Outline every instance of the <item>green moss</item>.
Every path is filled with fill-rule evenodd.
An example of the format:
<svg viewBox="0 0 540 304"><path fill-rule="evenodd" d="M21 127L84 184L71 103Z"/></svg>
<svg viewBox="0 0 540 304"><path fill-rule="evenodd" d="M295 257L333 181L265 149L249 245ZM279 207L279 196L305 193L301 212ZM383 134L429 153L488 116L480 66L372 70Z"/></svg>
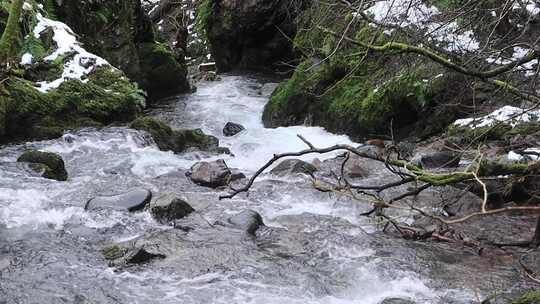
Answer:
<svg viewBox="0 0 540 304"><path fill-rule="evenodd" d="M21 78L13 77L9 78L5 84L6 115L5 120L5 136L4 140L22 138L49 138L63 134L63 130L89 125L107 124L116 121L126 121L134 119L144 106L144 94L136 85L130 82L120 71L102 66L89 75L86 83L73 79L66 80L57 88L45 93L35 89L33 82Z"/></svg>
<svg viewBox="0 0 540 304"><path fill-rule="evenodd" d="M196 12L197 14L195 22L195 29L197 33L201 34L206 35L206 30L208 29L209 25L209 21L211 17L213 11L214 5L212 0L203 0L198 4Z"/></svg>
<svg viewBox="0 0 540 304"><path fill-rule="evenodd" d="M540 291L532 291L525 294L521 297L518 299L513 301L512 304L536 304L540 303Z"/></svg>
<svg viewBox="0 0 540 304"><path fill-rule="evenodd" d="M43 165L44 173L43 177L60 181L66 181L68 177L68 173L65 169L65 165L63 159L58 155L53 153L47 152L43 152L35 150L29 150L22 154L17 160L19 162L25 162L35 164L39 164Z"/></svg>
<svg viewBox="0 0 540 304"><path fill-rule="evenodd" d="M172 130L167 124L159 120L149 117L141 117L132 122L130 126L131 128L148 132L152 137L160 149L164 151L172 151L177 153L181 153L190 148L209 151L216 151L218 148L219 142L217 138L205 134L199 129Z"/></svg>
<svg viewBox="0 0 540 304"><path fill-rule="evenodd" d="M101 251L106 260L113 260L121 258L127 253L127 249L121 247L117 245L113 245L105 248Z"/></svg>
<svg viewBox="0 0 540 304"><path fill-rule="evenodd" d="M187 71L186 66L178 61L175 57L174 53L164 44L155 42L156 43L149 43L141 44L139 49L141 69L141 72L145 74L147 78L153 81L145 83L144 87L153 98L158 98L173 94L187 91L189 88L189 84L186 79Z"/></svg>
<svg viewBox="0 0 540 304"><path fill-rule="evenodd" d="M173 136L173 131L168 125L161 121L154 119L150 117L142 117L137 119L131 123L130 127L134 129L148 132L152 137L158 146L160 150L166 151L175 149L174 144L171 140Z"/></svg>

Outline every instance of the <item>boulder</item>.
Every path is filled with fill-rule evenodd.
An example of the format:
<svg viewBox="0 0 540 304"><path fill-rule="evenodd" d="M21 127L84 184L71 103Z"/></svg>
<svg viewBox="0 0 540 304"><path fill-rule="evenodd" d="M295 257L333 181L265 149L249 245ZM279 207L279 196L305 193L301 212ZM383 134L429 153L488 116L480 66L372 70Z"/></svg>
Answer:
<svg viewBox="0 0 540 304"><path fill-rule="evenodd" d="M242 125L235 123L231 122L227 122L227 123L224 128L223 131L224 136L229 137L233 136L246 129Z"/></svg>
<svg viewBox="0 0 540 304"><path fill-rule="evenodd" d="M226 71L236 68L251 68L266 69L274 67L278 62L288 62L295 57L291 37L295 36L296 30L294 19L306 1L300 0L288 1L266 0L239 0L219 1L212 0L203 2L199 9L199 14L206 17L201 19L209 41L212 55L216 62L217 70Z"/></svg>
<svg viewBox="0 0 540 304"><path fill-rule="evenodd" d="M110 196L101 196L95 197L87 201L85 206L85 210L92 210L102 208L109 208L117 210L127 211L131 212L141 210L151 201L152 195L151 191L144 189L135 189L121 194Z"/></svg>
<svg viewBox="0 0 540 304"><path fill-rule="evenodd" d="M269 172L278 176L282 176L301 173L305 174L310 175L316 171L318 171L316 167L304 161L296 159L290 159L283 161L274 168Z"/></svg>
<svg viewBox="0 0 540 304"><path fill-rule="evenodd" d="M30 150L23 153L17 160L17 162L22 162L31 163L30 168L40 173L43 177L60 181L67 181L68 176L63 159L58 155L54 153L37 151L38 150Z"/></svg>
<svg viewBox="0 0 540 304"><path fill-rule="evenodd" d="M151 261L158 258L161 259L165 258L166 256L160 253L153 253L148 251L144 248L127 248L115 245L104 248L101 252L107 261L108 260L111 266L122 266L128 264L143 264Z"/></svg>
<svg viewBox="0 0 540 304"><path fill-rule="evenodd" d="M199 185L207 187L214 188L225 186L230 182L232 176L232 172L227 166L224 160L220 159L212 162L199 162L193 165L190 170L187 174L191 179L195 183Z"/></svg>
<svg viewBox="0 0 540 304"><path fill-rule="evenodd" d="M193 149L218 153L224 153L224 148L219 148L219 140L213 136L204 134L203 130L197 129L190 129L174 130L164 122L150 117L143 117L137 119L131 123L130 127L134 129L148 132L152 137L160 150L165 151L172 151L176 153L180 153L185 152L190 149Z"/></svg>
<svg viewBox="0 0 540 304"><path fill-rule="evenodd" d="M162 196L151 202L149 206L151 214L155 219L161 223L165 224L175 220L180 219L188 215L195 210L183 199L179 198L172 194Z"/></svg>
<svg viewBox="0 0 540 304"><path fill-rule="evenodd" d="M458 167L461 159L460 155L456 153L448 151L441 151L439 152L435 152L430 154L422 155L420 159L420 162L423 168L447 168Z"/></svg>
<svg viewBox="0 0 540 304"><path fill-rule="evenodd" d="M253 235L258 228L264 225L262 218L260 214L252 210L245 210L227 219L227 223L238 229L242 230L249 234Z"/></svg>
<svg viewBox="0 0 540 304"><path fill-rule="evenodd" d="M104 58L113 65L126 73L128 77L136 81L149 95L153 100L167 95L190 91L187 79L187 69L185 61L185 54L180 50L185 47L185 41L178 40L178 53L173 52L171 47L163 43L159 43L155 28L150 19L143 9L140 0L110 1L101 0L83 0L79 1L59 1L55 11L59 20L65 22L75 32L79 34L86 49ZM162 18L167 21L171 18ZM176 26L179 22L173 22Z"/></svg>

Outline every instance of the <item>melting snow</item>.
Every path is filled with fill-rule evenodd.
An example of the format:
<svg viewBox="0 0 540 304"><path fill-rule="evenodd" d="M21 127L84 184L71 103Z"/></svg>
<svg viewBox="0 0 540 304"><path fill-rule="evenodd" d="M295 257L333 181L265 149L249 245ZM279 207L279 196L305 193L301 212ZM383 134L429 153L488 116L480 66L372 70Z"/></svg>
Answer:
<svg viewBox="0 0 540 304"><path fill-rule="evenodd" d="M540 148L530 148L523 150L524 151L523 155L515 152L514 151L510 151L507 156L508 160L515 161L520 161L524 159L525 159L525 157L532 160L540 160L540 156L535 154L540 154ZM531 153L532 154L527 154L527 153Z"/></svg>
<svg viewBox="0 0 540 304"><path fill-rule="evenodd" d="M472 118L460 119L454 122L454 125L463 127L478 128L491 126L498 122L506 122L512 126L515 126L520 123L525 122L538 121L540 117L540 110L535 110L527 111L521 108L510 106L505 106L485 116L476 118Z"/></svg>
<svg viewBox="0 0 540 304"><path fill-rule="evenodd" d="M49 61L56 60L59 56L73 54L73 58L68 61L64 64L63 74L60 78L50 82L39 82L40 87L37 89L43 92L56 88L67 79L78 79L84 82L82 78L93 70L95 66L110 65L105 59L88 52L80 46L74 33L66 24L43 17L39 12L37 15L38 23L33 31L34 37L39 38L44 30L51 28L54 32L53 40L54 40L58 48L51 54L43 59Z"/></svg>
<svg viewBox="0 0 540 304"><path fill-rule="evenodd" d="M26 53L22 56L20 64L23 65L28 65L32 63L33 55L29 53Z"/></svg>
<svg viewBox="0 0 540 304"><path fill-rule="evenodd" d="M431 21L433 17L442 14L435 6L427 6L422 1L418 0L413 1L409 0L385 0L377 2L365 12L372 15L375 21L389 25L396 25L401 27L414 26L425 29L430 36L430 40L446 44L446 50L453 51L476 51L479 47L479 42L475 40L474 33L470 30L462 31L456 22L444 23L435 22Z"/></svg>

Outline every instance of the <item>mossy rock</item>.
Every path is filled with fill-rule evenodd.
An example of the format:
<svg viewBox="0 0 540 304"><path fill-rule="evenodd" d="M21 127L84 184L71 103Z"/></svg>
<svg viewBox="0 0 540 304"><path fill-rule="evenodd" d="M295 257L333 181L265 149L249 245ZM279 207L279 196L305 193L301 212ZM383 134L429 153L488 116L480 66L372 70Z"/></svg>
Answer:
<svg viewBox="0 0 540 304"><path fill-rule="evenodd" d="M187 67L182 63L178 61L174 54L166 45L158 43L144 43L139 45L139 49L141 68L141 72L146 75L148 80L143 87L149 94L153 98L159 98L174 94L188 92L190 87L187 81Z"/></svg>
<svg viewBox="0 0 540 304"><path fill-rule="evenodd" d="M37 166L31 166L31 168L39 172L43 172L43 177L60 181L67 181L68 176L63 159L58 155L54 153L48 152L43 152L35 150L28 150L21 155L17 160L17 162L24 162L33 164L37 164Z"/></svg>
<svg viewBox="0 0 540 304"><path fill-rule="evenodd" d="M399 67L395 72L391 67L381 66L368 62L354 69L342 58L334 58L328 62L320 64L309 60L299 65L290 79L281 83L273 93L263 113L263 123L268 127L295 125L306 123L321 125L334 132L345 133L356 138L368 137L372 134L388 134L391 121L396 136L400 137L400 132L408 135L408 126L412 130L422 117L429 117L424 114L432 109L436 103L435 98L444 87L446 77L433 77L434 71L428 71L422 68Z"/></svg>
<svg viewBox="0 0 540 304"><path fill-rule="evenodd" d="M131 123L130 127L134 129L148 132L152 137L160 150L165 151L176 151L176 146L173 140L174 133L172 129L165 123L159 120L154 119L149 117L142 117L137 119Z"/></svg>
<svg viewBox="0 0 540 304"><path fill-rule="evenodd" d="M84 82L74 79L65 80L58 88L46 92L42 92L36 89L33 82L22 78L10 77L5 83L3 97L3 101L5 112L5 128L4 137L0 136L0 142L22 139L48 139L63 135L63 131L86 126L96 126L111 123L115 121L129 121L135 119L145 106L145 99L144 92L126 78L122 72L107 66L103 66L94 70Z"/></svg>
<svg viewBox="0 0 540 304"><path fill-rule="evenodd" d="M141 117L132 122L130 126L131 128L148 132L152 137L160 150L167 151L172 151L176 153L182 153L189 149L193 149L212 152L220 152L219 141L216 137L204 134L201 129L190 129L174 130L164 122L148 117Z"/></svg>
<svg viewBox="0 0 540 304"><path fill-rule="evenodd" d="M538 291L532 291L525 294L521 297L513 301L511 304L540 304L540 290L536 290Z"/></svg>
<svg viewBox="0 0 540 304"><path fill-rule="evenodd" d="M114 245L102 249L101 251L105 259L110 260L114 260L122 258L127 252L127 249L119 246L118 245Z"/></svg>

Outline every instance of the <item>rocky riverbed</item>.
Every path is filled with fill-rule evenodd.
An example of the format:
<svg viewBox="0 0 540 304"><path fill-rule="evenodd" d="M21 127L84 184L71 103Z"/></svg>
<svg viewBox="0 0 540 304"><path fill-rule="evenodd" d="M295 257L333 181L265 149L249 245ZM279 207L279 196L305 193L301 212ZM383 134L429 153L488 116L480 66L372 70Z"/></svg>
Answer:
<svg viewBox="0 0 540 304"><path fill-rule="evenodd" d="M0 303L341 303L478 303L495 292L510 294L526 290L530 285L521 274L513 252L499 250L480 255L475 248L417 240L407 240L382 232L378 223L358 215L371 207L364 202L317 191L305 174L296 174L307 167L290 164L274 174L264 174L250 192L229 200L217 199L228 189L193 183L193 165L201 161L212 162L222 159L230 171L229 179L236 173L235 186L246 182L239 172L249 177L274 154L305 149L305 144L296 137L298 133L317 146L324 147L339 143L356 145L348 137L331 134L319 127L300 127L264 128L261 119L263 109L275 85L260 77L228 75L218 82L202 83L196 93L167 99L148 111L147 115L165 121L174 129L197 128L219 139L220 146L230 149L230 154L189 150L179 153L161 151L148 133L123 126L77 130L58 139L5 146L0 149ZM67 182L47 179L16 159L29 149L57 153L63 158L68 175ZM392 177L382 164L355 159L347 169L352 179L375 185ZM309 155L302 160L312 163L317 176L324 178L340 167L339 155ZM417 201L430 203L457 192L443 189L424 193ZM235 132L223 132L228 122L240 125ZM409 213L395 213L406 221L416 221Z"/></svg>

